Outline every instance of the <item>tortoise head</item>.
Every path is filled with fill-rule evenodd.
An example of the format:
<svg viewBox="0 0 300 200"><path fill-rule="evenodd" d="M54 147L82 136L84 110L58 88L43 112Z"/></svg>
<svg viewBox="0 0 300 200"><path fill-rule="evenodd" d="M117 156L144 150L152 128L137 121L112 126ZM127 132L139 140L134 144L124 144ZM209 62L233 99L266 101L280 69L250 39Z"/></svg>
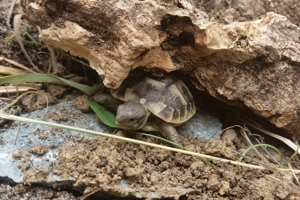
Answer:
<svg viewBox="0 0 300 200"><path fill-rule="evenodd" d="M133 102L127 102L125 103L120 105L118 108L116 116L116 124L121 128L125 130L137 130L142 128L146 123L150 114L150 113L142 104Z"/></svg>

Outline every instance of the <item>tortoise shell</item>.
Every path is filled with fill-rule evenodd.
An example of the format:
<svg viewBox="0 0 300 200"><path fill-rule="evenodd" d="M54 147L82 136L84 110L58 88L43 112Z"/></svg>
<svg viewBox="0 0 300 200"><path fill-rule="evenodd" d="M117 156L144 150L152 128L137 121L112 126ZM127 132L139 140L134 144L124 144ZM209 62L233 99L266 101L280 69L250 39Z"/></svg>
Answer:
<svg viewBox="0 0 300 200"><path fill-rule="evenodd" d="M138 102L145 105L148 110L153 114L165 121L171 123L175 125L179 125L190 119L195 113L196 109L193 98L189 90L185 84L179 79L175 76L171 75L166 75L163 77L156 77L152 75L143 73L134 73L127 77L118 89L111 89L112 96L125 102L129 101Z"/></svg>

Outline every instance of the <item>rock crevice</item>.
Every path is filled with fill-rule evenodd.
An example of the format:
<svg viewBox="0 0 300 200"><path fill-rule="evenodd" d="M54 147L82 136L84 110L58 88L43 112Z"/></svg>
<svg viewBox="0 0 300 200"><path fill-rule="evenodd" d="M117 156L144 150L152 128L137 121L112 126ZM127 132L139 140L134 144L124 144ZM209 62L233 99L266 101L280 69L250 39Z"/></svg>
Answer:
<svg viewBox="0 0 300 200"><path fill-rule="evenodd" d="M87 59L92 67L98 72L106 86L110 88L117 88L132 70L138 67L142 67L153 73L169 72L177 70L189 75L196 80L196 84L199 85L215 97L229 103L242 105L247 107L257 114L266 118L278 127L283 128L296 137L300 137L297 131L300 118L298 112L300 108L299 78L300 52L300 29L298 25L300 15L292 15L286 11L300 4L292 0L288 0L283 3L277 1L263 2L256 0L249 0L246 5L242 0L229 3L224 1L213 2L184 0L131 1L102 1L46 0L42 1L28 0L21 0L20 4L25 13L37 23L42 29L40 39L47 44L69 52L73 55Z"/></svg>

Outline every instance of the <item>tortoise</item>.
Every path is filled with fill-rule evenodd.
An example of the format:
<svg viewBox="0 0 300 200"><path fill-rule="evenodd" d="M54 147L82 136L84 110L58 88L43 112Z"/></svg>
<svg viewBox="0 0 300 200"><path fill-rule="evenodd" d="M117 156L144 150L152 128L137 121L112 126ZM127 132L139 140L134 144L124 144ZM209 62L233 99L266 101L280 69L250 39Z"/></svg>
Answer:
<svg viewBox="0 0 300 200"><path fill-rule="evenodd" d="M141 129L148 132L153 131L161 132L162 136L172 141L180 143L176 129L174 127L180 125L190 119L195 114L196 110L193 97L185 84L176 76L168 74L163 77L156 77L150 74L142 72L137 73L131 73L122 83L118 89L111 89L110 92L113 97L124 102L124 103L118 106L116 117L116 125L125 130L136 130Z"/></svg>

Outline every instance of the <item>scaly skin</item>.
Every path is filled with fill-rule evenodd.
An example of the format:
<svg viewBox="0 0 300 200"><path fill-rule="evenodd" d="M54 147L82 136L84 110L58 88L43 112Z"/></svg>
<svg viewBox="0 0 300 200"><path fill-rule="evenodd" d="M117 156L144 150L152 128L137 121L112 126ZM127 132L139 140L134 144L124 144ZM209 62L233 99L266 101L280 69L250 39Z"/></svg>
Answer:
<svg viewBox="0 0 300 200"><path fill-rule="evenodd" d="M162 120L152 115L149 119L150 113L142 104L133 102L126 102L122 104L122 101L116 99L110 95L102 93L97 96L93 98L96 102L107 106L113 109L113 110L117 110L116 119L116 124L121 128L125 130L136 130L141 129L145 131L150 132L156 131L160 133L165 138L172 141L180 144L178 133L176 129L173 125Z"/></svg>
<svg viewBox="0 0 300 200"><path fill-rule="evenodd" d="M148 120L150 113L142 104L130 101L120 105L118 108L116 116L116 124L121 128L125 130L136 130L140 129L145 126Z"/></svg>
<svg viewBox="0 0 300 200"><path fill-rule="evenodd" d="M148 119L149 115L151 114L142 104L133 102L127 102L119 106L116 116L116 124L121 128L125 130L136 130L141 129L147 131L156 131L160 132L163 137L174 142L179 143L180 143L177 130L175 128L172 124L166 122L156 117L152 116Z"/></svg>
<svg viewBox="0 0 300 200"><path fill-rule="evenodd" d="M171 141L176 143L181 144L179 137L179 135L176 129L173 125L162 120L158 118L151 123L153 127L159 131L163 137Z"/></svg>

